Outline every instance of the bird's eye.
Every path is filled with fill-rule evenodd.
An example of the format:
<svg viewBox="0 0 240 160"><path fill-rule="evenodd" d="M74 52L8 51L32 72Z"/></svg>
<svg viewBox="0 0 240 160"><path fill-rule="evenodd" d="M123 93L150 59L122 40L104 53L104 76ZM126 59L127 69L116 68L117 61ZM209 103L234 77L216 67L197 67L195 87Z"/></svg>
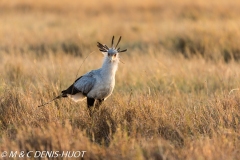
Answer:
<svg viewBox="0 0 240 160"><path fill-rule="evenodd" d="M110 56L110 53L108 53L108 56Z"/></svg>
<svg viewBox="0 0 240 160"><path fill-rule="evenodd" d="M114 57L116 57L116 54L114 54Z"/></svg>

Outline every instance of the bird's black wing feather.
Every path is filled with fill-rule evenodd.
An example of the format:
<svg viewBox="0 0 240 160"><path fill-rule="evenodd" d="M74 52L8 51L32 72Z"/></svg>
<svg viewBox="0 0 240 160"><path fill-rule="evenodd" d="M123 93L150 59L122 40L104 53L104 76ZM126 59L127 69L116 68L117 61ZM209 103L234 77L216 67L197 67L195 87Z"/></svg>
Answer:
<svg viewBox="0 0 240 160"><path fill-rule="evenodd" d="M62 91L62 97L67 97L68 94L73 95L74 95L80 92L84 95L86 95L92 88L95 82L95 78L92 78L92 75L88 73L88 74L82 76L75 80L75 82L69 87L68 88L68 89Z"/></svg>
<svg viewBox="0 0 240 160"><path fill-rule="evenodd" d="M77 79L73 85L73 87L77 89L79 91L85 95L87 95L93 87L96 81L96 80L93 75L94 75L94 71L92 71L82 76L78 79Z"/></svg>
<svg viewBox="0 0 240 160"><path fill-rule="evenodd" d="M69 88L68 86L68 89L62 91L62 97L67 97L68 94L73 95L74 95L80 92L76 87L75 88L73 83Z"/></svg>
<svg viewBox="0 0 240 160"><path fill-rule="evenodd" d="M81 78L83 77L81 76L74 81L76 82Z"/></svg>

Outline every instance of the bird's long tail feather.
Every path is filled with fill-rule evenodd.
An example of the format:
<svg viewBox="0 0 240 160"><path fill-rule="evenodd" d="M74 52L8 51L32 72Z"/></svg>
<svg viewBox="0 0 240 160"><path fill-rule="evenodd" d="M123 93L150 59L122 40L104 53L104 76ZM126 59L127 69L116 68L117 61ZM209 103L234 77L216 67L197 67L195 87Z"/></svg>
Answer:
<svg viewBox="0 0 240 160"><path fill-rule="evenodd" d="M63 94L60 95L56 97L50 101L42 104L37 107L41 107L49 104L58 99L62 98L63 96Z"/></svg>

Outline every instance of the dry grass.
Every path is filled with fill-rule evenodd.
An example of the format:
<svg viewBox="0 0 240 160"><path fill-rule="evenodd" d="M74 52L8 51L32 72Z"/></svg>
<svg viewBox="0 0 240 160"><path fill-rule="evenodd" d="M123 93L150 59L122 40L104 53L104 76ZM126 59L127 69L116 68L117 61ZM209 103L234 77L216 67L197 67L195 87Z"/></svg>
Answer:
<svg viewBox="0 0 240 160"><path fill-rule="evenodd" d="M191 1L187 0L179 1L132 0L119 2L107 0L100 2L95 0L81 1L33 1L29 0L17 1L2 0L0 4L0 111L0 151L8 151L51 150L68 151L86 150L85 159L240 159L240 63L240 47L239 43L240 35L239 29L240 25L240 1ZM124 64L120 63L116 78L116 87L113 94L102 106L92 119L88 116L85 102L76 104L68 99L59 100L45 107L37 108L39 104L52 98L69 85L79 76L89 70L100 67L102 56L97 50L96 41L110 43L112 35L123 36L121 47L128 48L128 52L121 55ZM78 69L87 54L89 56L77 74Z"/></svg>

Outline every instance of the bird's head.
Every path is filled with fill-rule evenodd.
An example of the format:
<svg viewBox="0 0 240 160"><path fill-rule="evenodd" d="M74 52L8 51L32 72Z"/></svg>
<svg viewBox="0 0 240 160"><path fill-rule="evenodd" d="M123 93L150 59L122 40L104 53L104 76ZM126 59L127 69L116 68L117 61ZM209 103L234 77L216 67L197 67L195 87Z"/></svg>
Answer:
<svg viewBox="0 0 240 160"><path fill-rule="evenodd" d="M121 40L121 35L115 47L114 46L114 35L112 39L112 45L110 49L108 46L104 44L104 45L98 42L97 41L98 45L97 45L99 49L109 60L111 62L119 61L119 53L122 52L126 52L127 50L128 49L120 50L120 46L119 48L117 48L119 43Z"/></svg>

